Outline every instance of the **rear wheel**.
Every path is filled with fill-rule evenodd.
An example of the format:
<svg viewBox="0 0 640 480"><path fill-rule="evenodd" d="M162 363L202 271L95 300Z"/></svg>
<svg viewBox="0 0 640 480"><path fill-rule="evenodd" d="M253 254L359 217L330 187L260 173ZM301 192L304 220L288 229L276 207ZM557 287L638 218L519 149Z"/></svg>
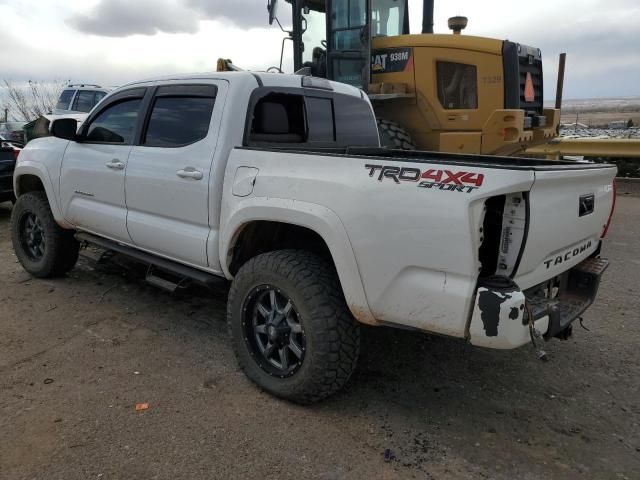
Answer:
<svg viewBox="0 0 640 480"><path fill-rule="evenodd" d="M228 311L228 322L236 357L245 374L261 388L281 398L304 404L319 401L340 390L348 381L356 367L360 344L359 327L347 307L333 266L319 257L305 251L283 250L260 255L250 260L238 270L229 294Z"/></svg>
<svg viewBox="0 0 640 480"><path fill-rule="evenodd" d="M410 134L397 123L392 121L381 119L377 119L377 123L382 146L394 149L411 150L415 150L416 146L411 137Z"/></svg>
<svg viewBox="0 0 640 480"><path fill-rule="evenodd" d="M79 244L75 239L72 231L63 229L55 222L45 192L31 192L23 195L17 199L12 211L11 222L11 229L13 246L17 257L24 269L35 277L44 278L59 276L73 268L78 258Z"/></svg>

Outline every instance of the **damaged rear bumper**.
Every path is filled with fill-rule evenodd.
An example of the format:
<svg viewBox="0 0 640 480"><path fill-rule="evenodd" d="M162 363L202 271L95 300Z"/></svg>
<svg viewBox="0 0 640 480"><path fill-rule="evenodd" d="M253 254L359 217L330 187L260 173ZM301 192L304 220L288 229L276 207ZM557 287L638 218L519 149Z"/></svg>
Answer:
<svg viewBox="0 0 640 480"><path fill-rule="evenodd" d="M575 320L580 317L593 302L596 297L602 275L609 265L607 260L595 257L586 260L559 276L525 291L521 291L516 283L505 277L488 279L479 285L469 331L469 340L473 345L498 349L510 349L517 348L531 341L527 303L531 310L536 330L542 333L546 340L563 335Z"/></svg>

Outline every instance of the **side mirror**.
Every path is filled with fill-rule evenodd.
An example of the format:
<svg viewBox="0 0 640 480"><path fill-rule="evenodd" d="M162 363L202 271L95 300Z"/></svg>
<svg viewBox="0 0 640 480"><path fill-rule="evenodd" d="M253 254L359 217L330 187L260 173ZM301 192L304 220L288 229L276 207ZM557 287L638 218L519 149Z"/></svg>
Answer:
<svg viewBox="0 0 640 480"><path fill-rule="evenodd" d="M275 20L276 20L277 12L277 0L268 0L268 4L267 8L269 13L269 25L272 25Z"/></svg>
<svg viewBox="0 0 640 480"><path fill-rule="evenodd" d="M76 119L70 118L63 118L54 120L51 125L51 134L56 137L66 140L75 140L77 135L78 123Z"/></svg>

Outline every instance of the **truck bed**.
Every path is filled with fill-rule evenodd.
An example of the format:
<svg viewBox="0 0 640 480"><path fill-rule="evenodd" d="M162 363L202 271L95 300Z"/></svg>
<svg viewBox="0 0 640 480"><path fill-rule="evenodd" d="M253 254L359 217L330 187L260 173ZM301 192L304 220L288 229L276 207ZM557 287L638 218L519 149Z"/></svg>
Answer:
<svg viewBox="0 0 640 480"><path fill-rule="evenodd" d="M597 253L612 209L615 167L611 165L535 159L451 154L378 148L338 148L275 149L234 148L227 169L227 178L236 178L236 168L251 166L257 173L251 197L236 197L229 205L231 211L254 202L275 204L269 213L277 221L277 209L300 209L298 225L309 226L304 212L321 210L340 219L328 228L328 237L343 228L352 248L368 306L376 321L461 337L465 336L479 282L496 275L508 278L524 291L556 278ZM353 307L352 311L357 318L361 309Z"/></svg>
<svg viewBox="0 0 640 480"><path fill-rule="evenodd" d="M440 164L466 166L475 166L488 168L539 171L599 169L616 167L610 164L602 164L564 160L553 160L519 157L457 154L440 152L399 150L384 148L357 147L335 148L273 148L237 147L241 149L304 154L323 155L350 158L360 158L381 159L393 161L408 161L417 163Z"/></svg>

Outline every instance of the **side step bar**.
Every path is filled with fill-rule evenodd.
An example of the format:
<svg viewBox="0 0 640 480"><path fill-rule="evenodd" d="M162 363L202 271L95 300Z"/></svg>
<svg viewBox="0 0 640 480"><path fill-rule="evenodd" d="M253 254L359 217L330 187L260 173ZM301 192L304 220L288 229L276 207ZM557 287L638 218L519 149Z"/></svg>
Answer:
<svg viewBox="0 0 640 480"><path fill-rule="evenodd" d="M150 254L122 244L117 242L86 233L76 233L75 238L80 242L86 242L102 248L111 251L124 255L144 264L149 266L147 277L151 279L150 283L165 289L169 290L169 281L161 279L152 273L155 268L181 278L185 278L207 287L227 287L229 282L224 278ZM154 281L157 279L162 281Z"/></svg>

